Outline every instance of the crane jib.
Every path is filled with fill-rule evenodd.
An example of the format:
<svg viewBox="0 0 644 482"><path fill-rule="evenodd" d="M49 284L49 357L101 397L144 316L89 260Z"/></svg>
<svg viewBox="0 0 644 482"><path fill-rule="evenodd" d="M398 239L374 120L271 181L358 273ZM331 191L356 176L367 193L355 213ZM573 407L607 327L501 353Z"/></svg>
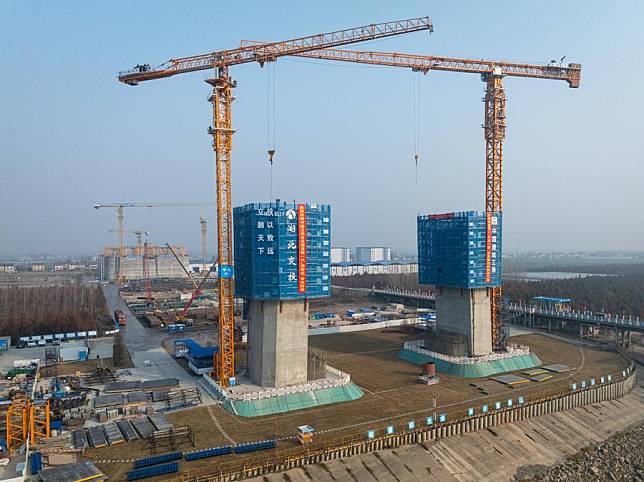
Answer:
<svg viewBox="0 0 644 482"><path fill-rule="evenodd" d="M153 69L149 64L138 64L132 70L120 72L118 77L119 81L131 85L136 85L140 82L173 76L181 73L185 73L252 62L264 62L282 56L324 48L345 45L418 31L426 30L433 31L433 26L429 17L419 17L417 18L374 24L310 36L274 43L243 47L182 58L173 59Z"/></svg>

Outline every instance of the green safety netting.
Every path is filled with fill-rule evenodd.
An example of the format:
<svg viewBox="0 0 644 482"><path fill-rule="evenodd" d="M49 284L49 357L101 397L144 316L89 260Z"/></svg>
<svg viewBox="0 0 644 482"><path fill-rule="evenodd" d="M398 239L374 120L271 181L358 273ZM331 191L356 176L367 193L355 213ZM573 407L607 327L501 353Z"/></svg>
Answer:
<svg viewBox="0 0 644 482"><path fill-rule="evenodd" d="M308 392L277 396L265 399L250 401L244 401L226 400L223 406L228 411L243 417L254 417L287 412L306 408L310 408L328 404L355 400L363 396L363 391L352 382L345 386L312 391Z"/></svg>
<svg viewBox="0 0 644 482"><path fill-rule="evenodd" d="M399 352L398 357L403 360L416 365L421 365L428 362L435 362L437 372L464 378L482 378L505 372L534 368L542 365L540 359L533 353L526 355L520 355L510 358L491 361L484 361L474 364L458 364L435 358L409 350L403 349Z"/></svg>

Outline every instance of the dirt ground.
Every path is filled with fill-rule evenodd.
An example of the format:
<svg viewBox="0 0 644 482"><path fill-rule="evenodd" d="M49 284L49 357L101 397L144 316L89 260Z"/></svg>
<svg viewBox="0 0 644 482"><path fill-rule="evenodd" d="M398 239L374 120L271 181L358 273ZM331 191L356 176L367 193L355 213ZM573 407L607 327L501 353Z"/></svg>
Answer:
<svg viewBox="0 0 644 482"><path fill-rule="evenodd" d="M587 347L583 348L541 335L533 334L514 337L512 341L528 345L539 357L544 364L563 363L576 368L573 372L558 374L546 382L532 382L513 388L488 380L467 380L440 374L439 385L424 386L417 383L421 368L399 360L397 354L405 340L421 338L420 334L408 335L389 329L329 335L314 336L309 339L310 345L326 352L329 365L351 374L353 382L362 388L365 393L363 397L355 401L259 418L243 418L232 415L217 405L177 411L167 415L168 420L176 426L188 425L192 427L197 448L203 448L254 441L280 436L280 450L296 449L296 442L291 437L295 435L298 426L308 424L314 426L316 443L321 445L349 436L366 436L367 429L376 429L380 433L387 424L394 424L401 428L410 419L423 424L425 416L435 413L446 413L449 419L464 417L468 407L479 407L483 404L523 395L526 401L569 390L570 376L576 381L620 372L627 362L620 354ZM139 458L150 455L150 450L144 450L142 441L96 450L91 448L88 453L113 480L122 480L133 464L101 463L103 459L113 460ZM240 458L235 454L196 462L180 462L181 470L211 470L218 465ZM433 394L436 398L437 408L432 408ZM182 450L193 450L189 445Z"/></svg>
<svg viewBox="0 0 644 482"><path fill-rule="evenodd" d="M330 312L342 315L346 314L346 310L355 310L361 307L373 307L375 303L380 305L383 303L369 298L368 295L358 292L352 292L348 295L345 291L339 290L333 290L333 295L329 298L323 298L311 300L309 306L309 313L320 312Z"/></svg>

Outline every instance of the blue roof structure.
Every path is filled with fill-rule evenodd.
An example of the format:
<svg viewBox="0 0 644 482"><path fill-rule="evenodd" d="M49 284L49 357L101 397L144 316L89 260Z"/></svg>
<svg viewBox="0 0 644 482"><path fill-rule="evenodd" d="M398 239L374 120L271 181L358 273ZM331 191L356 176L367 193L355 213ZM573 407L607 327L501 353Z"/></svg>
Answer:
<svg viewBox="0 0 644 482"><path fill-rule="evenodd" d="M572 299L568 298L549 297L543 296L532 297L533 300L538 301L550 303L567 303L572 301Z"/></svg>
<svg viewBox="0 0 644 482"><path fill-rule="evenodd" d="M342 267L355 266L378 266L399 265L403 265L416 264L418 261L398 261L394 260L390 261L386 260L379 261L367 261L339 262L335 262L330 265L333 266L338 266Z"/></svg>
<svg viewBox="0 0 644 482"><path fill-rule="evenodd" d="M176 340L181 342L185 345L188 350L189 354L193 357L199 358L206 357L212 357L214 353L218 352L218 346L208 347L203 347L195 341L191 339L183 339L181 340Z"/></svg>

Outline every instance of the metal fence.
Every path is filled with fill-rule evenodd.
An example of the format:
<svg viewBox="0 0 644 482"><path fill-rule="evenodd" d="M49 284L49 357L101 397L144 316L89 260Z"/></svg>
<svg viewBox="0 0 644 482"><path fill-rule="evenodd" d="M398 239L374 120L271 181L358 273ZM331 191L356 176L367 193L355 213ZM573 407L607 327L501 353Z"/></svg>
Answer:
<svg viewBox="0 0 644 482"><path fill-rule="evenodd" d="M527 395L519 395L470 408L467 401L448 407L439 407L393 417L389 423L363 430L359 433L343 436L319 446L280 448L242 460L236 460L193 470L189 470L172 480L176 482L194 482L229 481L289 470L295 468L350 456L412 444L428 442L500 425L599 402L620 398L630 392L635 384L636 374L635 366L632 361L627 368L621 371L583 379L568 377L568 390L562 391L562 387L554 387L547 395L532 399Z"/></svg>

